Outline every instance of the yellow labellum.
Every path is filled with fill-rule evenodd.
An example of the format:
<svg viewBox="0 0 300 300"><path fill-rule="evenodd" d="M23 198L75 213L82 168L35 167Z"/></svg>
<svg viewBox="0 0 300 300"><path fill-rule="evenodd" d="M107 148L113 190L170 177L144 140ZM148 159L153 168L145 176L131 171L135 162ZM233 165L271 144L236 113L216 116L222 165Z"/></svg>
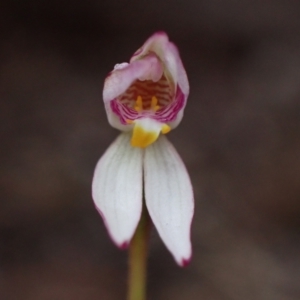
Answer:
<svg viewBox="0 0 300 300"><path fill-rule="evenodd" d="M171 131L171 127L169 125L165 124L163 124L161 130L162 133L165 134L166 134Z"/></svg>
<svg viewBox="0 0 300 300"><path fill-rule="evenodd" d="M135 120L126 119L126 124L134 124L133 133L131 141L131 145L134 147L144 148L150 145L158 139L160 133L164 134L168 133L171 129L169 125L160 123L160 122L150 118L146 117ZM144 110L142 96L138 95L134 106L134 110L139 113L142 113ZM154 113L161 107L158 105L158 100L156 96L152 96L151 101L150 108Z"/></svg>
<svg viewBox="0 0 300 300"><path fill-rule="evenodd" d="M147 131L139 125L135 125L133 131L133 133L131 141L131 145L134 147L139 147L144 148L148 146L157 140L158 137L160 132L158 131Z"/></svg>

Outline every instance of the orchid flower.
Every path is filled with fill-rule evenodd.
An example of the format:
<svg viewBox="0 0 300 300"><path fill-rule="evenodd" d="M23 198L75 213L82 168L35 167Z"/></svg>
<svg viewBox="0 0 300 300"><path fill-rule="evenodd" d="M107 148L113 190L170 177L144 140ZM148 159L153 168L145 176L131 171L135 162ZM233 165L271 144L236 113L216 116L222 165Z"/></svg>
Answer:
<svg viewBox="0 0 300 300"><path fill-rule="evenodd" d="M186 265L191 257L190 229L194 210L193 192L189 176L183 162L173 146L164 135L177 126L181 121L189 92L189 83L177 49L164 32L158 32L151 36L140 49L135 52L129 63L117 64L105 80L103 98L109 123L122 132L107 150L98 162L95 170L92 187L92 193L95 205L102 217L110 235L115 244L121 248L126 248L134 234L141 216L143 196L150 216L161 238L180 266Z"/></svg>

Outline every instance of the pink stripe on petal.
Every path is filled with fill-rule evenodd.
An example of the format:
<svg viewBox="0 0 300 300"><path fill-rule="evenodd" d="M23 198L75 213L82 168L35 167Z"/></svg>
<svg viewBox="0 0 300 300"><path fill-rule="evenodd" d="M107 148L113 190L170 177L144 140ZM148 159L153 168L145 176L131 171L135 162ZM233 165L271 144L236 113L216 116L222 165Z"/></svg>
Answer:
<svg viewBox="0 0 300 300"><path fill-rule="evenodd" d="M185 96L182 92L178 85L174 102L172 102L157 110L156 112L151 110L150 106L151 102L150 99L146 99L146 101L143 101L143 105L146 110L138 113L137 111L130 107L128 107L127 103L121 102L117 99L114 99L110 104L112 111L118 116L120 121L124 125L128 125L127 120L134 120L138 119L142 117L150 117L162 123L167 123L171 122L175 120L179 111L183 109L185 105ZM157 104L160 105L160 103Z"/></svg>

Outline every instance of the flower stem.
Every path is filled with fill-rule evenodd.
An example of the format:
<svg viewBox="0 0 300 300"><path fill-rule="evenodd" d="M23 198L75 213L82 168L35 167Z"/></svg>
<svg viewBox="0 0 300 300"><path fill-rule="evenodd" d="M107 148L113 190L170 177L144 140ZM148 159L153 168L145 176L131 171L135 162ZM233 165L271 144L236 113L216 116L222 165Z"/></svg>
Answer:
<svg viewBox="0 0 300 300"><path fill-rule="evenodd" d="M129 247L129 271L128 276L129 280L128 291L128 300L146 300L146 280L147 258L147 247L149 234L150 224L150 219L147 210L144 204L141 218L135 233Z"/></svg>

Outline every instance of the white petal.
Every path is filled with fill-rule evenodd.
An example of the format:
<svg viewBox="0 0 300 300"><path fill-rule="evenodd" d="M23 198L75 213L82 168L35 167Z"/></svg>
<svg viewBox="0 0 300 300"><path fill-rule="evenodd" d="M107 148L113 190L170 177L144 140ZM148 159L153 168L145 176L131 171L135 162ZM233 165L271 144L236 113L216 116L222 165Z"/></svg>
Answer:
<svg viewBox="0 0 300 300"><path fill-rule="evenodd" d="M190 179L183 162L173 146L164 136L160 136L157 141L145 149L144 167L145 177L145 197L148 210L153 222L157 229L160 236L169 250L173 255L178 264L182 266L187 264L191 257L191 252L190 230L194 209L193 193Z"/></svg>
<svg viewBox="0 0 300 300"><path fill-rule="evenodd" d="M123 133L115 140L100 159L95 170L92 186L92 194L96 207L101 215L110 234L114 242L120 247L126 247L134 233L140 218L142 209L142 150L139 148L133 148L130 144L130 134Z"/></svg>

